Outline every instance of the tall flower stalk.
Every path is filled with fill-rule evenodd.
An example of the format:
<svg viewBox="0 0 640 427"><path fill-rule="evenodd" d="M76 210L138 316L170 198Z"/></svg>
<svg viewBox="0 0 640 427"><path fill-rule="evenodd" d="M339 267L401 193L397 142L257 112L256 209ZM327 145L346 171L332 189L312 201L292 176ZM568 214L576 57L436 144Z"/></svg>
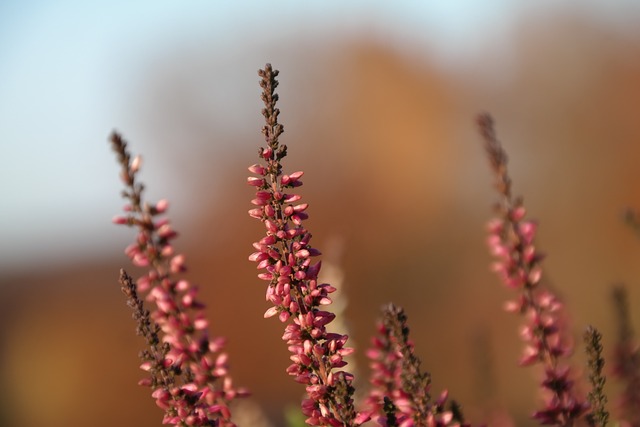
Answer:
<svg viewBox="0 0 640 427"><path fill-rule="evenodd" d="M444 391L434 402L430 396L431 380L430 374L421 370L421 362L414 352L414 345L410 339L406 316L403 309L392 304L383 307L383 316L378 325L378 333L372 340L373 346L368 350L367 355L371 361L372 375L371 379L372 387L367 400L372 413L385 414L377 420L381 425L392 426L440 427L449 426L466 426L460 407L455 401L451 401L447 408L448 391Z"/></svg>
<svg viewBox="0 0 640 427"><path fill-rule="evenodd" d="M285 129L278 121L279 109L275 107L279 96L275 93L278 72L268 64L259 73L264 105L262 112L266 122L262 130L265 137L266 147L261 147L258 153L261 163L252 165L248 170L255 175L248 178L248 184L256 188L256 194L251 203L257 207L249 211L250 216L261 221L266 229L266 235L252 246L257 250L248 258L257 263L257 268L262 271L257 277L268 282L266 298L273 305L265 313L265 318L276 316L287 325L282 339L287 343L292 363L286 370L298 382L306 385L307 396L302 403L302 410L309 425L352 426L359 425L368 419L368 415L356 413L353 401L353 375L342 369L346 364L344 357L352 353L353 349L346 346L348 336L329 332L326 327L336 316L323 308L331 303L329 295L336 290L331 285L317 282L321 264L312 260L321 253L310 245L311 235L304 225L308 204L300 202L301 196L290 191L302 185L302 171L283 174L282 160L287 155L287 147L278 141Z"/></svg>
<svg viewBox="0 0 640 427"><path fill-rule="evenodd" d="M591 426L602 427L606 426L609 418L609 414L605 407L608 400L604 392L604 387L606 379L603 373L605 362L603 355L603 347L601 343L602 337L601 333L593 327L589 326L583 335L588 361L589 381L591 385L591 390L588 395L591 407L591 411L587 416L587 421Z"/></svg>
<svg viewBox="0 0 640 427"><path fill-rule="evenodd" d="M143 360L141 368L149 373L149 377L143 379L139 384L151 387L158 406L165 410L164 424L184 426L234 426L228 404L235 398L247 395L247 391L235 389L228 374L227 355L223 352L224 338L208 336L208 322L204 312L205 305L198 299L198 289L188 281L178 276L186 270L184 255L175 253L171 242L177 235L167 218L159 218L168 210L168 203L165 199L151 205L143 200L144 187L136 178L141 165L141 157L132 157L127 148L127 143L115 132L111 137L111 143L121 166L121 178L126 187L122 194L128 202L124 207L125 215L113 218L115 223L137 228L138 232L135 242L128 246L125 251L135 266L144 268L148 271L135 282L125 271L121 272L120 282L138 323L138 333L145 337L149 348L140 353ZM144 294L153 307L151 311L145 308L139 292Z"/></svg>
<svg viewBox="0 0 640 427"><path fill-rule="evenodd" d="M563 333L561 320L563 305L555 295L541 285L542 270L541 263L543 257L534 244L537 227L535 222L525 219L526 213L522 199L513 197L511 191L511 180L507 171L507 156L495 134L492 118L488 115L480 115L478 122L492 170L496 178L496 188L500 196L500 201L496 207L497 217L490 222L488 243L491 251L497 260L493 265L493 269L507 287L517 292L516 299L506 304L507 310L525 315L526 320L521 332L521 337L526 344L519 364L524 365L541 364L546 374L541 386L547 396L544 407L533 414L533 418L545 424L561 426L573 426L588 408L588 404L575 395L569 367L564 360L573 350Z"/></svg>

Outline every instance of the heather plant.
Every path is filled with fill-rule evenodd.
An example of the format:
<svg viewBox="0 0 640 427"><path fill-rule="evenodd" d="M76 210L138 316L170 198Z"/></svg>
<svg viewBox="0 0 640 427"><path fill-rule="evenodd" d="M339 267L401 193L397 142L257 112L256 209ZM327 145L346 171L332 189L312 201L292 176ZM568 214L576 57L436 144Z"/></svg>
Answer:
<svg viewBox="0 0 640 427"><path fill-rule="evenodd" d="M171 242L177 235L166 218L158 218L168 210L168 202L164 199L152 205L143 199L144 186L136 180L142 161L140 156L132 157L127 148L127 143L115 132L111 137L111 142L121 167L121 178L126 187L122 194L128 202L124 208L126 215L114 217L114 223L135 227L138 231L135 242L128 246L125 252L131 259L134 266L146 268L147 272L135 281L122 269L120 273L120 283L137 324L137 333L145 338L148 347L139 354L143 362L140 367L149 374L138 384L151 387L157 405L166 412L162 423L183 426L234 426L228 405L232 400L247 395L246 390L234 388L228 372L227 355L223 353L224 337L210 337L207 332L208 322L204 313L205 306L198 298L197 287L178 275L186 270L185 255L175 254ZM146 308L138 292L146 292L146 298L153 307L151 311Z"/></svg>
<svg viewBox="0 0 640 427"><path fill-rule="evenodd" d="M292 362L285 372L304 387L301 411L308 425L331 426L358 426L368 422L387 427L410 427L471 426L464 418L461 404L449 398L448 390L432 395L431 374L424 369L415 351L404 310L392 303L384 306L371 347L366 353L371 369L369 391L356 394L354 377L345 358L354 352L347 334L334 331L336 313L330 309L335 287L319 280L321 252L311 244L312 235L306 226L308 203L303 203L298 188L302 186L303 171L286 172L284 165L288 147L280 141L285 129L279 122L277 71L268 64L259 73L262 92L265 144L258 149L258 162L249 167L248 184L256 189L249 215L262 223L265 232L254 244L249 260L256 263L258 278L266 284L266 318L276 318L285 325L283 337ZM124 183L125 214L114 218L115 223L137 228L136 240L125 251L134 265L146 271L135 280L122 269L119 282L147 347L140 354L146 376L139 384L150 387L157 405L165 411L163 423L181 426L235 426L230 406L234 400L248 395L248 391L234 386L229 373L223 338L208 335L209 325L195 286L181 276L186 271L185 256L174 252L172 241L177 235L165 217L169 202L147 203L143 198L144 187L137 178L142 158L132 157L124 140L115 132L110 139L121 166L121 178ZM606 408L604 351L600 332L591 326L585 330L584 339L588 362L585 382L591 391L583 397L578 371L568 363L572 350L563 302L544 283L541 254L535 242L537 223L528 219L522 198L513 197L505 150L497 139L491 117L483 114L477 120L500 198L489 226L488 246L496 260L491 267L504 285L515 293L504 309L523 316L520 336L524 344L520 366L537 365L544 375L540 387L544 403L531 416L541 425L570 426L606 426L610 417ZM625 292L618 288L614 296L620 318L620 336L614 360L614 374L626 383L620 405L623 425L640 426L640 355L631 330Z"/></svg>
<svg viewBox="0 0 640 427"><path fill-rule="evenodd" d="M367 355L371 361L372 374L370 379L372 387L367 400L371 413L384 414L379 421L392 425L428 425L440 426L453 425L466 426L460 407L455 401L451 401L447 409L448 391L444 390L434 402L430 396L431 375L420 368L421 362L414 352L414 346L409 337L409 329L407 325L407 317L402 309L390 303L383 308L383 315L378 325L378 333L372 340L372 347L368 350ZM390 418L395 423L390 423Z"/></svg>
<svg viewBox="0 0 640 427"><path fill-rule="evenodd" d="M266 298L273 306L266 311L265 317L278 316L280 321L287 324L282 339L286 341L293 363L287 368L287 373L306 386L307 397L302 404L302 410L310 425L360 425L370 417L365 413L357 413L354 406L353 393L353 375L345 370L338 370L347 364L343 357L352 353L353 349L346 346L348 336L326 331L326 326L334 320L334 314L321 308L332 303L329 294L336 290L331 285L317 282L321 264L311 260L321 253L310 245L311 235L302 222L307 218L307 203L298 203L302 196L288 191L302 185L303 172L299 171L283 175L281 162L287 154L287 146L278 141L285 128L278 122L279 109L275 107L279 96L275 93L278 72L267 65L264 70L260 70L262 97L265 107L262 111L266 123L262 130L265 137L266 147L261 147L258 153L262 163L249 166L249 171L256 175L248 178L248 183L257 188L256 195L252 202L257 207L248 212L251 216L262 221L266 229L266 236L253 244L256 251L248 258L258 263L257 268L264 271L257 276L268 283Z"/></svg>
<svg viewBox="0 0 640 427"><path fill-rule="evenodd" d="M478 122L492 170L496 177L496 187L501 199L496 208L497 217L490 222L488 243L492 253L497 259L492 268L507 287L515 290L518 294L516 299L508 302L506 308L510 311L522 314L527 320L521 331L521 337L525 344L520 364L524 366L538 363L543 366L545 378L541 385L547 396L544 408L535 412L533 416L544 424L572 426L588 409L587 403L576 396L570 367L563 361L572 351L563 327L563 305L555 295L541 285L542 273L541 262L543 257L535 246L536 223L525 219L526 213L522 199L513 197L511 190L511 181L507 171L507 157L495 134L491 117L487 115L480 115Z"/></svg>

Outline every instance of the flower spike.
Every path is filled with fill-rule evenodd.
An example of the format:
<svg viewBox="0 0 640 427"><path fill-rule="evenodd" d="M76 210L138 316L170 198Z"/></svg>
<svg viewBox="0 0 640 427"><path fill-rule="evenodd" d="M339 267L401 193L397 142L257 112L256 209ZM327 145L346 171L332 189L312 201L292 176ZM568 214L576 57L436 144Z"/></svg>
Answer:
<svg viewBox="0 0 640 427"><path fill-rule="evenodd" d="M126 187L122 195L130 202L125 207L125 216L115 217L114 223L138 228L137 240L125 250L134 265L149 270L135 282L122 270L120 282L138 323L138 333L146 338L149 348L141 353L143 361L141 368L151 375L139 383L151 387L158 406L166 411L163 423L182 426L218 426L233 427L229 405L233 399L248 395L247 390L234 388L229 375L226 355L220 352L222 338L209 336L206 330L208 325L204 312L205 305L198 299L197 288L187 281L175 277L186 270L185 257L181 254L175 254L171 242L178 236L167 219L158 219L169 208L166 199L151 205L143 200L144 186L136 179L142 162L140 155L132 158L127 148L127 143L115 132L111 137L111 143L122 169L120 175ZM154 308L151 312L145 309L137 292L144 292Z"/></svg>
<svg viewBox="0 0 640 427"><path fill-rule="evenodd" d="M370 413L379 414L378 423L385 425L391 425L424 427L469 426L464 420L460 406L454 401L448 401L448 390L443 391L434 402L430 393L431 383L431 374L420 369L421 361L415 354L413 344L409 338L409 330L406 316L403 309L392 304L388 304L383 309L382 319L378 324L378 333L372 340L373 345L367 353L372 371L371 383L372 388L367 399Z"/></svg>
<svg viewBox="0 0 640 427"><path fill-rule="evenodd" d="M522 199L513 198L511 191L511 181L507 169L507 155L495 134L492 117L485 114L478 117L478 123L490 164L495 177L495 186L501 199L496 208L497 217L490 222L488 243L491 252L497 259L492 268L506 286L518 292L518 298L507 305L508 310L521 313L526 317L526 323L522 330L521 337L526 344L520 363L522 365L541 364L545 371L545 378L541 385L545 394L549 396L544 408L535 412L532 417L542 423L560 426L572 426L587 410L590 404L574 396L573 383L569 375L569 369L560 362L571 353L571 347L563 333L561 313L562 304L555 295L540 285L542 272L541 265L542 256L535 246L536 223L525 219L526 213Z"/></svg>
<svg viewBox="0 0 640 427"><path fill-rule="evenodd" d="M290 358L293 362L286 370L298 382L306 385L307 396L302 403L302 410L309 425L352 426L360 425L369 418L367 414L359 414L355 411L353 401L353 375L341 369L347 364L343 358L354 351L346 346L347 336L327 331L327 326L336 316L325 309L331 301L328 295L336 289L317 280L321 265L313 259L321 253L310 245L311 235L303 223L308 217L306 204L297 202L302 198L291 191L302 185L303 172L299 171L284 175L282 161L287 154L287 147L278 141L285 129L278 121L279 109L275 107L279 96L276 92L278 72L268 64L259 72L262 97L265 106L262 111L266 123L262 129L267 147L261 147L258 152L261 163L250 166L249 171L258 176L250 176L247 181L249 185L256 187L256 193L252 203L255 207L249 211L249 216L261 220L267 234L252 246L257 250L249 256L250 261L256 261L260 279L268 282L266 298L273 305L265 313L265 317L278 317L280 321L287 324L283 338L292 354Z"/></svg>

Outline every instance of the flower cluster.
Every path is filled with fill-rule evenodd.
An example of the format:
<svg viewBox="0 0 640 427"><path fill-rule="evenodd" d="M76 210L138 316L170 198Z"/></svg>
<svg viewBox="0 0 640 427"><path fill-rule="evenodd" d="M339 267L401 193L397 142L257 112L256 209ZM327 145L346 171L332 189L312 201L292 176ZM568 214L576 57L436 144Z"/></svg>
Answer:
<svg viewBox="0 0 640 427"><path fill-rule="evenodd" d="M263 317L276 317L286 325L282 339L286 342L292 362L286 371L307 390L301 406L308 425L343 427L357 427L370 419L385 427L467 427L459 404L449 398L447 389L436 398L431 397L431 375L420 368L403 309L387 304L367 355L372 369L365 410L357 412L354 402L354 376L343 369L353 349L347 345L348 335L332 332L328 328L337 315L328 310L335 287L318 279L322 263L316 260L320 252L311 245L311 235L305 226L308 206L295 189L302 185L303 172L284 173L282 163L288 148L278 141L285 129L278 121L277 71L268 64L260 71L266 146L257 150L260 162L249 167L248 184L256 189L249 215L261 222L266 231L248 258L257 264L258 277L267 283L266 298L270 305ZM184 255L175 253L172 243L177 234L164 216L169 202L145 203L142 197L144 188L137 180L142 158L129 155L126 142L117 134L112 134L111 143L118 156L126 199L125 214L114 218L115 223L137 228L136 240L124 250L135 266L146 270L136 281L122 269L119 280L137 324L137 332L147 341L147 348L141 352L142 367L149 375L139 383L150 387L158 406L165 411L163 423L182 426L234 426L229 406L233 399L249 394L243 389L235 389L229 376L223 338L210 337L203 304L198 298L197 288L180 276L186 269ZM506 154L496 137L491 117L483 114L478 121L500 196L496 218L489 223L488 247L496 259L492 267L506 287L518 294L504 308L525 318L520 335L525 344L520 361L521 366L540 365L545 373L541 385L545 398L544 406L532 415L540 423L567 427L580 425L605 426L610 416L606 409L603 347L600 333L590 326L585 333L591 391L586 400L577 396L574 378L566 360L572 350L564 331L563 303L542 283L542 256L536 245L537 224L527 219L522 199L512 197ZM620 316L620 336L613 372L627 381L621 404L626 425L638 425L639 416L640 353L630 325L626 295L621 287L615 292L616 310ZM640 230L638 216L630 217Z"/></svg>
<svg viewBox="0 0 640 427"><path fill-rule="evenodd" d="M136 241L127 247L125 251L135 266L147 269L146 273L135 282L123 271L120 281L138 322L138 333L146 338L150 347L140 354L143 361L141 368L151 375L139 383L151 387L158 406L165 410L164 423L183 426L234 426L228 405L234 398L247 395L247 391L235 389L228 374L227 355L221 352L225 340L207 336L208 322L205 316L203 303L198 300L197 288L185 279L177 279L176 275L186 270L184 254L175 254L171 242L177 235L166 218L158 219L168 209L168 202L164 199L155 204L143 202L143 186L135 179L142 163L139 156L132 159L127 149L127 143L115 132L111 138L112 147L117 154L121 168L121 177L126 187L122 194L129 202L124 208L126 215L114 217L114 223L136 227L138 231ZM144 309L142 301L138 296L137 291L147 293L146 299L155 307L151 313Z"/></svg>
<svg viewBox="0 0 640 427"><path fill-rule="evenodd" d="M378 334L372 340L373 347L368 350L367 355L371 362L372 375L371 380L372 388L367 399L371 413L384 413L386 417L376 420L382 425L387 426L396 425L401 427L416 426L433 427L456 426L465 426L460 407L452 400L447 410L448 391L443 391L436 401L432 402L429 392L431 384L430 374L421 372L420 361L415 354L413 344L409 339L409 330L406 316L401 308L389 303L383 310L383 316L378 325Z"/></svg>
<svg viewBox="0 0 640 427"><path fill-rule="evenodd" d="M505 307L508 311L520 313L526 317L526 323L521 330L521 337L525 343L524 353L520 361L521 365L542 364L545 370L545 377L541 385L549 396L544 408L534 413L533 417L545 424L570 426L584 414L590 405L575 396L569 367L561 363L561 359L571 353L571 347L562 333L562 304L555 295L541 286L542 270L540 264L542 256L535 247L534 241L537 228L534 222L525 220L525 210L521 199L515 200L511 194L511 183L507 170L507 156L495 135L492 119L487 115L481 115L478 121L493 172L496 176L496 187L501 197L501 202L497 207L498 218L490 222L488 243L492 254L498 259L492 267L506 286L518 291L518 298L507 303Z"/></svg>
<svg viewBox="0 0 640 427"><path fill-rule="evenodd" d="M302 402L302 410L310 425L352 426L361 424L368 418L366 414L357 414L353 405L353 375L340 369L346 365L344 357L352 353L353 349L346 346L347 336L327 331L326 326L335 318L334 314L321 308L331 303L329 295L336 289L328 284L317 282L321 264L311 260L321 253L310 245L311 235L303 225L308 204L298 203L302 197L288 191L301 185L302 171L283 175L281 160L286 156L287 148L279 143L278 139L285 129L278 122L279 111L275 106L279 96L275 93L278 71L267 64L264 70L260 70L262 97L265 107L262 111L266 121L263 131L268 146L259 149L259 156L263 163L251 166L249 170L256 175L248 178L248 183L257 189L255 198L251 202L257 207L249 211L250 216L263 222L267 235L253 245L256 250L248 259L257 262L257 268L262 271L257 277L268 282L266 298L273 306L266 311L265 317L278 316L283 323L288 323L282 338L287 343L292 362L287 371L296 381L306 385L307 398Z"/></svg>

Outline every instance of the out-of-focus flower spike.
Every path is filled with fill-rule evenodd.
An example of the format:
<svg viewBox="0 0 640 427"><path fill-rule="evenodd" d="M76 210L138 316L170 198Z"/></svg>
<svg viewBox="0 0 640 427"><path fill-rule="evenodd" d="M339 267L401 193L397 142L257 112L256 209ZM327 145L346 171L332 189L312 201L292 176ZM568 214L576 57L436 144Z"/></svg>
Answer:
<svg viewBox="0 0 640 427"><path fill-rule="evenodd" d="M242 396L231 389L222 391L222 383L228 378L226 366L210 366L206 361L222 349L223 340L219 337L207 337L208 321L203 311L204 306L197 298L197 289L184 279L175 279L175 275L186 270L185 255L175 255L171 241L177 236L168 219L157 217L167 211L170 202L163 199L154 204L145 201L142 194L144 186L136 181L136 174L141 164L141 158L137 156L131 161L126 142L116 133L110 138L122 169L121 176L127 188L122 195L130 201L125 207L126 217L121 217L114 221L118 224L137 226L136 241L124 249L134 265L149 268L135 283L125 272L121 272L120 283L138 322L138 333L144 336L149 346L141 355L143 362L141 366L150 375L139 383L151 387L158 406L166 411L163 423L183 426L190 425L217 425L221 427L231 427L235 425L231 420L227 407L230 399ZM150 310L145 309L143 299L138 296L138 292L148 293L146 298L154 307ZM185 373L184 366L190 367L189 376ZM212 405L221 408L215 411L209 410Z"/></svg>
<svg viewBox="0 0 640 427"><path fill-rule="evenodd" d="M543 257L537 250L534 244L538 223L525 219L526 211L520 199L514 199L511 192L511 180L507 172L507 155L496 137L491 117L483 114L478 120L480 132L483 137L491 168L495 176L495 185L501 201L497 206L497 217L489 222L489 250L497 258L491 269L496 272L503 283L519 293L518 298L505 304L506 310L526 315L527 321L521 337L526 344L519 364L525 366L539 363L543 365L546 377L542 384L552 397L542 410L536 412L533 417L543 423L563 426L573 425L585 414L588 404L575 397L571 381L566 379L570 372L564 372L562 378L558 377L559 367L559 359L571 354L571 346L562 329L560 305L556 297L541 285L542 273L541 261Z"/></svg>

